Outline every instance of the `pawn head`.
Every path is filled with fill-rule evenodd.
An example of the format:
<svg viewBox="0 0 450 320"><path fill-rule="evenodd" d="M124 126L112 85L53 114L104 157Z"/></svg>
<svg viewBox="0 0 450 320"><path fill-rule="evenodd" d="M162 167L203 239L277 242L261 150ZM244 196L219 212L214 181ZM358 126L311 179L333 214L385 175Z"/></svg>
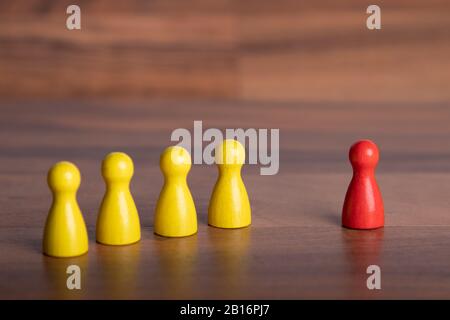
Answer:
<svg viewBox="0 0 450 320"><path fill-rule="evenodd" d="M79 170L73 163L66 161L62 161L53 165L50 169L48 173L47 179L50 189L56 192L75 192L79 188L81 179Z"/></svg>
<svg viewBox="0 0 450 320"><path fill-rule="evenodd" d="M184 148L180 146L172 146L165 149L160 158L160 166L161 170L165 176L178 175L187 175L191 167L191 157L188 151Z"/></svg>
<svg viewBox="0 0 450 320"><path fill-rule="evenodd" d="M245 162L245 149L239 141L231 139L226 139L216 147L215 152L215 160L218 165L237 165L242 166Z"/></svg>
<svg viewBox="0 0 450 320"><path fill-rule="evenodd" d="M377 165L379 158L379 152L378 148L375 143L369 140L360 140L351 146L349 153L349 158L351 163L353 167L362 168L367 168L374 167Z"/></svg>
<svg viewBox="0 0 450 320"><path fill-rule="evenodd" d="M123 181L128 181L132 178L134 171L134 167L132 159L126 154L121 152L112 152L105 157L102 163L102 174L106 182L107 181L112 181L116 182Z"/></svg>

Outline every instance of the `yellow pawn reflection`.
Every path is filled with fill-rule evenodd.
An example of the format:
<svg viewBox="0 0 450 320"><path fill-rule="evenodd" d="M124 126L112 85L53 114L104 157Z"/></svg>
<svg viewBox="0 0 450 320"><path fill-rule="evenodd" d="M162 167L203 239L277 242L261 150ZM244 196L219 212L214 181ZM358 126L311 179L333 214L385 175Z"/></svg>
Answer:
<svg viewBox="0 0 450 320"><path fill-rule="evenodd" d="M76 166L69 162L64 161L57 163L49 170L47 180L53 195L53 201L45 225L43 243L43 250L44 254L55 257L73 257L85 254L88 250L88 236L84 220L76 199L76 193L81 181L80 173Z"/></svg>
<svg viewBox="0 0 450 320"><path fill-rule="evenodd" d="M103 161L102 166L102 174L106 184L106 192L100 207L96 227L96 236L97 242L108 245L125 245L134 243L140 240L141 235L139 215L129 188L129 185L134 172L134 168L133 163L130 157L124 153L118 152L114 152L107 155Z"/></svg>
<svg viewBox="0 0 450 320"><path fill-rule="evenodd" d="M241 143L236 140L229 139L224 141L215 148L215 160L218 165L219 175L210 200L208 212L208 222L211 226L223 228L238 228L245 227L251 224L251 208L246 189L241 177L241 170L242 166L245 162L245 150Z"/></svg>
<svg viewBox="0 0 450 320"><path fill-rule="evenodd" d="M160 158L160 167L164 177L164 185L162 189L156 206L154 222L154 232L159 235L169 237L181 237L191 235L197 233L197 218L195 205L187 183L187 176L191 166L191 157L187 150L179 146L173 146L166 149L162 154Z"/></svg>

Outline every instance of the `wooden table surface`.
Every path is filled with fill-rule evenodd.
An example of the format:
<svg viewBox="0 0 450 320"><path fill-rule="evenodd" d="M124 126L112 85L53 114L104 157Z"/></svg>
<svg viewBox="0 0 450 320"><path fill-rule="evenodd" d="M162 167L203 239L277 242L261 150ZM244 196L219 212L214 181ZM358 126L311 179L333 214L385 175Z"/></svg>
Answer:
<svg viewBox="0 0 450 320"><path fill-rule="evenodd" d="M183 298L207 299L226 298L283 298L292 299L315 298L450 298L450 112L448 103L286 103L218 101L67 101L2 103L0 122L0 299L27 298L88 298L139 298L150 299ZM158 167L159 155L170 143L170 133L177 128L192 129L194 120L202 120L204 128L280 128L280 172L273 176L259 176L259 166L244 166L243 177L251 200L253 219L252 227L236 230L222 230L207 226L207 205L217 174L215 166L194 165L188 178L199 216L199 234L187 238L167 239L153 235L152 227L153 212L162 183L162 177ZM89 230L90 245L88 254L78 258L54 259L41 254L42 231L52 197L46 184L47 169L59 160L70 160L79 166L82 176L78 199ZM142 240L134 246L112 247L96 244L94 234L97 211L104 192L100 169L102 158L111 151L126 151L135 161L135 174L131 186L142 222ZM372 138L380 147L381 156L377 177L385 201L386 227L375 231L354 231L340 228L340 214L344 196L351 176L351 168L347 160L348 147L359 138ZM66 266L77 263L82 269L82 291L66 290ZM366 266L378 264L382 271L382 291L369 291L366 287Z"/></svg>

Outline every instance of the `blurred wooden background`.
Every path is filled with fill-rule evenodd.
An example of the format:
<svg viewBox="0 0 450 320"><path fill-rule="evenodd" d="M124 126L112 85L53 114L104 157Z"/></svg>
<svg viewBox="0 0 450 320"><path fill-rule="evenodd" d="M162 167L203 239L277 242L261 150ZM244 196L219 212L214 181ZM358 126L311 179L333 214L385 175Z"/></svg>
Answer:
<svg viewBox="0 0 450 320"><path fill-rule="evenodd" d="M83 0L1 0L0 5L0 99L131 97L209 98L248 100L285 101L450 102L450 0L337 1L259 0L133 0L129 1ZM82 31L68 31L65 26L66 7L70 4L79 4L82 11ZM367 6L376 3L382 8L382 31L369 31L365 26Z"/></svg>

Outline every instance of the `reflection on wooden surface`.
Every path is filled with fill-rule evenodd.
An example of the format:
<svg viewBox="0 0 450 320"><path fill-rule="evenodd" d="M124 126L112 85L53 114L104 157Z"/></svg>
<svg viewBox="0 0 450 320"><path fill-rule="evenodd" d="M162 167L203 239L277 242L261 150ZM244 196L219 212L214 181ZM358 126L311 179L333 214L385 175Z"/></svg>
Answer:
<svg viewBox="0 0 450 320"><path fill-rule="evenodd" d="M342 239L343 245L347 258L349 269L349 293L361 298L373 296L376 291L369 291L366 285L366 280L370 275L366 272L368 266L373 265L381 266L381 274L383 270L382 257L381 257L383 246L384 233L385 231L383 227L375 230L356 230L342 229Z"/></svg>
<svg viewBox="0 0 450 320"><path fill-rule="evenodd" d="M96 252L95 257L98 268L98 274L95 276L99 278L94 280L92 275L89 280L91 286L96 285L98 290L103 293L106 298L111 299L131 299L136 298L141 279L139 277L139 269L142 251L141 242L124 246L109 246L96 244Z"/></svg>
<svg viewBox="0 0 450 320"><path fill-rule="evenodd" d="M164 238L157 236L158 245L155 252L156 256L158 274L156 274L157 279L153 278L153 281L157 281L160 285L160 293L163 298L190 299L195 292L197 287L196 280L196 269L198 265L198 239L196 234L191 236L179 238ZM152 279L147 280L152 282Z"/></svg>
<svg viewBox="0 0 450 320"><path fill-rule="evenodd" d="M47 279L46 284L48 288L44 293L47 294L46 298L51 299L81 299L86 298L87 275L89 271L88 265L88 254L77 257L69 258L57 258L45 256L42 257L42 261L45 277ZM74 289L70 291L67 286L67 280L70 274L67 274L67 268L71 265L76 265L80 268L81 284L81 290Z"/></svg>
<svg viewBox="0 0 450 320"><path fill-rule="evenodd" d="M209 243L214 248L212 254L211 261L213 270L212 271L214 283L218 286L214 289L220 291L219 296L231 299L248 294L248 286L250 274L249 263L250 258L249 253L252 227L236 229L220 229L211 227L208 231L207 235Z"/></svg>

